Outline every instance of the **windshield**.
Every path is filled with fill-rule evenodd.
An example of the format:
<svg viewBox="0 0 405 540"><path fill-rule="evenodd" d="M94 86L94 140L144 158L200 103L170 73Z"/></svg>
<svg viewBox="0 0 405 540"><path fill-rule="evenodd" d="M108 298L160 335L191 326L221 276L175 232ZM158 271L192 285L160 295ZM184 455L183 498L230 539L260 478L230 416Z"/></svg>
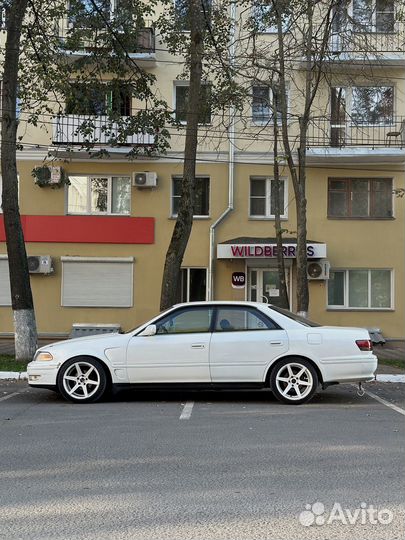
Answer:
<svg viewBox="0 0 405 540"><path fill-rule="evenodd" d="M305 326L310 327L317 327L321 326L321 325L310 320L293 313L290 311L273 305L269 305L269 308L295 321Z"/></svg>

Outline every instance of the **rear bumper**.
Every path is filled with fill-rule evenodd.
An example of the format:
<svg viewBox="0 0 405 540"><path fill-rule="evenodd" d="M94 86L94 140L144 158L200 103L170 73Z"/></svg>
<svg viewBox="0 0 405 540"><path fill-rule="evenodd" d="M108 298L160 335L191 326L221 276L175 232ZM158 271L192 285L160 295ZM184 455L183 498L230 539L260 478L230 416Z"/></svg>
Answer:
<svg viewBox="0 0 405 540"><path fill-rule="evenodd" d="M343 361L331 362L323 366L324 383L338 382L365 382L374 380L378 364L378 360L376 356L372 354L368 356L354 359L347 359Z"/></svg>

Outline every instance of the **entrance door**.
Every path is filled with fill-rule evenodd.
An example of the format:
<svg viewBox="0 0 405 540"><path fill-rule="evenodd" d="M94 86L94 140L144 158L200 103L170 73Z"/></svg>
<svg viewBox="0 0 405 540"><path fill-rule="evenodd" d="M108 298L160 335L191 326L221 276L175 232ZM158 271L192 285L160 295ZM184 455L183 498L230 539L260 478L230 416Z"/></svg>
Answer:
<svg viewBox="0 0 405 540"><path fill-rule="evenodd" d="M253 268L249 270L249 301L267 302L276 306L282 307L280 301L280 283L277 268ZM289 285L289 269L286 267L286 279L288 296L290 296Z"/></svg>

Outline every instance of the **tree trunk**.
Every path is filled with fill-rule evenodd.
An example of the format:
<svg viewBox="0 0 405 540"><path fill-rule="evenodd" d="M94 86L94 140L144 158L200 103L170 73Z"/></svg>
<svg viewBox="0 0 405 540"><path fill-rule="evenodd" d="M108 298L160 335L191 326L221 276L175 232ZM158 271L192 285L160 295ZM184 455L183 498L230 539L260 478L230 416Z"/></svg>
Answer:
<svg viewBox="0 0 405 540"><path fill-rule="evenodd" d="M36 325L27 259L18 203L18 183L16 157L16 134L17 130L16 109L18 78L18 68L20 53L20 42L22 23L26 13L28 0L16 0L10 3L6 13L7 21L7 38L6 42L3 74L2 117L1 150L1 170L3 183L2 204L6 237L11 291L12 306L14 317L16 360L31 360L37 347L37 334Z"/></svg>
<svg viewBox="0 0 405 540"><path fill-rule="evenodd" d="M278 158L278 136L279 132L277 116L277 107L274 90L273 92L273 116L274 120L273 124L274 142L273 157L274 155L274 169L275 197L274 201L275 219L275 228L277 248L277 263L279 280L280 302L280 307L288 309L289 305L288 293L287 289L283 248L283 243L281 221L280 190L281 187Z"/></svg>
<svg viewBox="0 0 405 540"><path fill-rule="evenodd" d="M196 160L199 116L198 112L201 108L200 101L202 70L203 43L202 22L202 16L200 0L189 0L190 16L190 80L187 111L187 122L185 142L184 162L181 195L179 203L178 214L170 243L166 255L162 283L160 309L165 310L177 302L177 289L183 258L191 232L193 221L193 207Z"/></svg>

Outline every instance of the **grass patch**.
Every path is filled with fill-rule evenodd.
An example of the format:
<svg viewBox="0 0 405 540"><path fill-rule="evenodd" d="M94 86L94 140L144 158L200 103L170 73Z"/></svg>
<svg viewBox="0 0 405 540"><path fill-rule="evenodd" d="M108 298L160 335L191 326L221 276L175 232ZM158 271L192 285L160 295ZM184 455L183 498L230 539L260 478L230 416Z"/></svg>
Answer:
<svg viewBox="0 0 405 540"><path fill-rule="evenodd" d="M405 369L405 360L395 359L379 359L379 364L385 365L401 369Z"/></svg>
<svg viewBox="0 0 405 540"><path fill-rule="evenodd" d="M19 361L16 361L14 356L10 355L0 355L0 371L14 371L21 372L26 371L26 367L28 362L24 361L23 362Z"/></svg>

